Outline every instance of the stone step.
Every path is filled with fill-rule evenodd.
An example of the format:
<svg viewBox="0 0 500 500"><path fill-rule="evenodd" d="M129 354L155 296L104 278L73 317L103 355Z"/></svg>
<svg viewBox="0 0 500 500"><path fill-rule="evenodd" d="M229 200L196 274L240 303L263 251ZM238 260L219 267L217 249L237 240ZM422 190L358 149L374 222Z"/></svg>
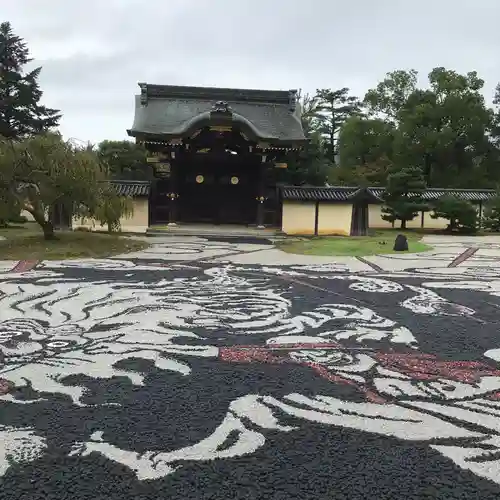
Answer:
<svg viewBox="0 0 500 500"><path fill-rule="evenodd" d="M205 226L201 225L179 225L165 227L167 226L158 227L152 226L148 228L147 235L154 236L188 236L209 237L241 238L248 237L263 239L278 239L281 235L279 230L269 228L263 229L240 227L214 226L209 225Z"/></svg>

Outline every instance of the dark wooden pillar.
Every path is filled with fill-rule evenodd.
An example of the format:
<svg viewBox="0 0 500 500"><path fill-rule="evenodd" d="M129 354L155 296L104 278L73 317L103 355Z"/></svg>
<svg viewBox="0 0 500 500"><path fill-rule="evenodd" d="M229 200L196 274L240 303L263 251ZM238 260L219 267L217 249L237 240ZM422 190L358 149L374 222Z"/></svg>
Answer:
<svg viewBox="0 0 500 500"><path fill-rule="evenodd" d="M156 185L157 179L155 178L150 181L149 193L148 198L148 226L151 227L155 222L155 212L154 208L155 200L154 194L156 189Z"/></svg>
<svg viewBox="0 0 500 500"><path fill-rule="evenodd" d="M357 226L357 218L356 203L353 203L352 208L351 215L351 219L350 236L356 236Z"/></svg>
<svg viewBox="0 0 500 500"><path fill-rule="evenodd" d="M259 229L263 229L265 228L264 221L264 205L265 199L263 196L259 196L257 210L257 228Z"/></svg>
<svg viewBox="0 0 500 500"><path fill-rule="evenodd" d="M315 207L314 226L314 236L318 236L319 232L319 201L316 201L315 203Z"/></svg>
<svg viewBox="0 0 500 500"><path fill-rule="evenodd" d="M266 195L266 167L267 169L266 157L264 154L261 158L261 162L259 166L257 198L256 197L257 205L257 217L256 224L258 229L265 229L264 218L264 214Z"/></svg>
<svg viewBox="0 0 500 500"><path fill-rule="evenodd" d="M176 154L172 153L172 160L170 164L170 189L168 194L169 200L169 220L168 225L173 226L177 225L178 213L178 199L179 195L178 190L178 164L175 160L175 155Z"/></svg>
<svg viewBox="0 0 500 500"><path fill-rule="evenodd" d="M49 220L52 224L55 229L62 230L68 230L72 229L72 219L73 215L66 205L62 203L57 203L49 209Z"/></svg>

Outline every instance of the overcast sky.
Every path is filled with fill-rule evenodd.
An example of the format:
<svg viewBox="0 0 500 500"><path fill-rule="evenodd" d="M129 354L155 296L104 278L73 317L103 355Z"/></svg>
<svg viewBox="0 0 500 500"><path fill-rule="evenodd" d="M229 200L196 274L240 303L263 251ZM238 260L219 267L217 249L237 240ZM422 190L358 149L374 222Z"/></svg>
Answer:
<svg viewBox="0 0 500 500"><path fill-rule="evenodd" d="M486 94L490 99L494 86L500 81L500 0L494 0L273 0L56 0L0 0L1 19L11 22L15 32L27 40L33 56L43 68L41 80L45 103L63 111L61 130L65 136L96 142L105 139L123 139L132 123L137 82L271 89L301 88L312 93L317 88L351 87L353 94L361 96L390 70L415 67L423 77L436 65L463 71L477 70L487 83Z"/></svg>

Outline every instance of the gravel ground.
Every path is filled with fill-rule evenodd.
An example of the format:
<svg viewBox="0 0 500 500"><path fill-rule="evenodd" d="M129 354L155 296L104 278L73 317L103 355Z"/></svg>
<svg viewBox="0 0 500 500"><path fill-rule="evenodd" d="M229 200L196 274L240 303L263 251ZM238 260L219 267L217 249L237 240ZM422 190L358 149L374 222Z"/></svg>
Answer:
<svg viewBox="0 0 500 500"><path fill-rule="evenodd" d="M0 284L0 353L0 440L0 499L63 500L223 499L496 499L500 497L500 343L498 332L500 277L494 270L438 269L391 273L336 272L327 266L264 266L215 263L117 259L111 260L40 263L36 269L4 274Z"/></svg>

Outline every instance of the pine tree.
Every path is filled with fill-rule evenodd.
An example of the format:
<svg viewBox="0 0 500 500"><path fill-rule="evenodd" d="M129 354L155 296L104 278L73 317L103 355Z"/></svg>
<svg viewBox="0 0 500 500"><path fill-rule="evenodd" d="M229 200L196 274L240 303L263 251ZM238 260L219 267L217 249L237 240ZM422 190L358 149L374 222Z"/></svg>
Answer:
<svg viewBox="0 0 500 500"><path fill-rule="evenodd" d="M28 72L23 71L23 67L33 60L29 57L29 51L25 42L21 37L15 35L9 22L2 22L0 26L0 135L10 140L18 140L31 135L41 133L58 126L61 115L59 111L43 106L39 102L43 94L39 87L38 80L41 70L40 66Z"/></svg>
<svg viewBox="0 0 500 500"><path fill-rule="evenodd" d="M343 88L338 90L324 89L317 89L316 98L319 103L318 107L319 115L319 130L323 138L326 151L326 155L332 166L336 166L338 153L338 134L341 128L349 117L361 114L361 104L357 97L349 96L349 88Z"/></svg>
<svg viewBox="0 0 500 500"><path fill-rule="evenodd" d="M500 232L500 192L495 197L487 202L484 212L483 225L485 229L496 232Z"/></svg>
<svg viewBox="0 0 500 500"><path fill-rule="evenodd" d="M458 231L464 233L472 233L478 230L478 213L476 207L469 201L460 199L452 195L442 197L433 203L433 213L431 213L431 218L438 219L447 219L449 222L447 229L449 232Z"/></svg>
<svg viewBox="0 0 500 500"><path fill-rule="evenodd" d="M382 209L383 214L382 218L390 222L401 221L401 229L406 229L406 222L413 219L420 212L428 208L422 196L425 190L426 186L421 169L413 167L408 167L390 174L388 177L386 189L384 195L384 205Z"/></svg>

